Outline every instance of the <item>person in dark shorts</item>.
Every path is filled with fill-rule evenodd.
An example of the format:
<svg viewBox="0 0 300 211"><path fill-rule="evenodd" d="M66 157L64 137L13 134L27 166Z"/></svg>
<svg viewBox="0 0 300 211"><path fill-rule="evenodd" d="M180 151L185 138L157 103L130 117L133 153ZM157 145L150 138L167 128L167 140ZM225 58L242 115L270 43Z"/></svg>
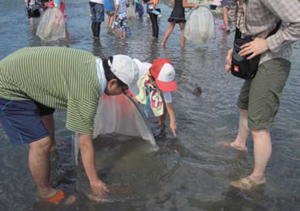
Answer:
<svg viewBox="0 0 300 211"><path fill-rule="evenodd" d="M228 13L230 6L230 0L222 0L221 5L223 9L223 25L219 27L221 28L219 29L225 30L228 34L230 31L230 30L228 18Z"/></svg>
<svg viewBox="0 0 300 211"><path fill-rule="evenodd" d="M42 10L42 1L40 0L24 0L25 1L26 11L27 9L28 18L30 19L30 23L32 30L34 27L34 18L39 18L41 14L40 10Z"/></svg>
<svg viewBox="0 0 300 211"><path fill-rule="evenodd" d="M181 32L181 46L183 47L185 44L185 39L183 35L183 33L186 21L185 16L185 9L183 8L198 8L199 6L199 4L191 4L187 3L187 0L174 0L172 1L173 7L173 9L171 14L168 20L169 24L169 26L166 32L165 33L161 46L165 46L168 39L174 28L176 24L179 24Z"/></svg>
<svg viewBox="0 0 300 211"><path fill-rule="evenodd" d="M91 187L93 200L102 200L108 191L106 185L100 180L96 170L93 141L94 122L100 98L103 94L112 95L122 94L128 87L134 95L140 94L137 86L138 72L131 58L125 55L115 55L105 59L101 59L86 51L68 48L56 47L34 47L21 49L9 55L0 61L0 121L4 130L13 145L29 144L29 168L40 197L48 202L55 203L66 197L64 191L54 189L49 182L50 173L49 162L50 153L54 140L54 126L53 115L54 109L66 110L66 128L79 134L78 139L82 162Z"/></svg>
<svg viewBox="0 0 300 211"><path fill-rule="evenodd" d="M91 16L91 20L92 22L91 27L93 34L94 39L96 39L98 40L100 36L101 23L104 22L104 0L90 0L89 4L90 6Z"/></svg>

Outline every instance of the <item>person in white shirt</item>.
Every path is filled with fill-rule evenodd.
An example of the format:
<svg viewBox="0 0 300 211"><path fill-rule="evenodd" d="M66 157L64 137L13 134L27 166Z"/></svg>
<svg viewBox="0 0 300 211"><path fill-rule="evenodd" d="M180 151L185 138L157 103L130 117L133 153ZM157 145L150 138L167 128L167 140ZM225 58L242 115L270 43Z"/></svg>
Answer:
<svg viewBox="0 0 300 211"><path fill-rule="evenodd" d="M154 115L158 117L158 124L163 127L165 119L168 112L170 119L170 128L174 136L176 137L176 122L175 111L172 103L172 99L171 92L177 91L177 84L175 78L175 72L174 68L169 60L165 59L158 59L154 60L153 64L142 62L134 58L133 60L139 71L139 78L138 82L139 90L139 94L134 97L138 102L145 105L145 109L146 117L148 112L146 109L150 107Z"/></svg>

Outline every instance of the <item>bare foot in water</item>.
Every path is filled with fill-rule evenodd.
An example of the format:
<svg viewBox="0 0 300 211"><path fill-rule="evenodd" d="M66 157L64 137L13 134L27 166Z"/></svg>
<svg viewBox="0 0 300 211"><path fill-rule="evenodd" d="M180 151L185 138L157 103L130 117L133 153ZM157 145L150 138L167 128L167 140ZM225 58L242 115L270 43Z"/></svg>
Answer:
<svg viewBox="0 0 300 211"><path fill-rule="evenodd" d="M239 151L246 152L248 151L248 148L245 146L237 144L235 141L224 141L226 142L222 142L221 144L226 147L230 147L234 149Z"/></svg>
<svg viewBox="0 0 300 211"><path fill-rule="evenodd" d="M163 41L161 44L162 47L165 47L165 43Z"/></svg>
<svg viewBox="0 0 300 211"><path fill-rule="evenodd" d="M244 190L252 190L266 183L266 178L264 176L259 178L252 178L251 176L247 176L249 177L242 178L238 180L231 182L231 186L232 186L239 189Z"/></svg>

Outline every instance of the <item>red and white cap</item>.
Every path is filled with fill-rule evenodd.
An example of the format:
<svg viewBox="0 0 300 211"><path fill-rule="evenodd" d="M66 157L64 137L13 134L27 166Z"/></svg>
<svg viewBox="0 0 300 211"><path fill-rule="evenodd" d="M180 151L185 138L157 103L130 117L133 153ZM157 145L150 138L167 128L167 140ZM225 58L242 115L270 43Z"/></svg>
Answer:
<svg viewBox="0 0 300 211"><path fill-rule="evenodd" d="M157 85L160 90L166 92L171 92L176 90L177 88L177 84L175 78L175 72L174 68L169 60L165 59L155 59L153 63L150 70L151 75L154 77Z"/></svg>

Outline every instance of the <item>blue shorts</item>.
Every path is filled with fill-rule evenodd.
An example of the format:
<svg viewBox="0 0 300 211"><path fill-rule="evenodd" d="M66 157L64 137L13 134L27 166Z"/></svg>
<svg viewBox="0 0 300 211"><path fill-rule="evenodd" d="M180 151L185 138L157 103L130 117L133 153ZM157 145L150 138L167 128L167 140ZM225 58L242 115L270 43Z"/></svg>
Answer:
<svg viewBox="0 0 300 211"><path fill-rule="evenodd" d="M229 10L230 6L230 0L222 0L221 5L223 7L227 7Z"/></svg>
<svg viewBox="0 0 300 211"><path fill-rule="evenodd" d="M13 145L16 145L24 143L30 143L41 139L45 137L49 136L48 130L41 120L41 115L49 115L53 113L54 109L45 106L31 100L18 101L12 100L8 100L0 98L0 120L2 124L3 128L11 141Z"/></svg>
<svg viewBox="0 0 300 211"><path fill-rule="evenodd" d="M92 2L90 2L90 7L91 17L91 21L94 22L104 22L104 8L103 4L96 3Z"/></svg>

